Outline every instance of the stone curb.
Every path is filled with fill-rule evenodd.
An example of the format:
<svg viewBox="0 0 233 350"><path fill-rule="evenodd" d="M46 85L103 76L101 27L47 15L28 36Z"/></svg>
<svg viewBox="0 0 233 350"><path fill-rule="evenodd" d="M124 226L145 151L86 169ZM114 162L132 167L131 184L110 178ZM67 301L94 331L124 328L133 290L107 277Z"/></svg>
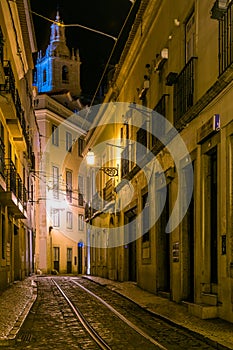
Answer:
<svg viewBox="0 0 233 350"><path fill-rule="evenodd" d="M211 338L200 333L192 330L186 326L183 325L176 322L161 314L157 313L153 310L145 306L140 304L134 300L127 296L119 289L117 287L107 283L99 281L97 281L88 276L84 276L82 277L92 281L94 281L93 282L102 286L105 286L123 297L137 305L151 314L166 322L172 326L178 327L180 329L185 331L194 336L201 341L204 341L209 345L219 350L232 350L232 347L229 347L211 339Z"/></svg>
<svg viewBox="0 0 233 350"><path fill-rule="evenodd" d="M26 318L35 301L37 298L37 286L36 282L32 279L31 286L31 291L32 295L24 307L21 313L16 320L13 326L9 332L5 337L0 337L0 347L5 346L13 345L15 343L16 337Z"/></svg>

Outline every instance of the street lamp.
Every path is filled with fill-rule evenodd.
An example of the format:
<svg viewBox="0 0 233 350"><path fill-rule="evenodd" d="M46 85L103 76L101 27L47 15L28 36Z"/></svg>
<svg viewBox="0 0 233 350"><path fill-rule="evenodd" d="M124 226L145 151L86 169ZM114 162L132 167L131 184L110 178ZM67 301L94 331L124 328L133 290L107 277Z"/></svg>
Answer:
<svg viewBox="0 0 233 350"><path fill-rule="evenodd" d="M118 167L101 167L97 169L101 171L102 171L110 177L114 177L118 176L119 172L118 169L119 171ZM89 149L86 156L87 165L94 166L95 162L95 156L94 152Z"/></svg>

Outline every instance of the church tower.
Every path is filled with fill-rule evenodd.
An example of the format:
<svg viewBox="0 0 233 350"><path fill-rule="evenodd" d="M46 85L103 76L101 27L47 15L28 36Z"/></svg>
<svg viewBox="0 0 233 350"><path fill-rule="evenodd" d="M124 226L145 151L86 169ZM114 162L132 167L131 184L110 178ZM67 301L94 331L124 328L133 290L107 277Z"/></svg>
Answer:
<svg viewBox="0 0 233 350"><path fill-rule="evenodd" d="M57 12L56 19L51 27L50 43L47 48L44 57L41 51L39 52L36 63L36 72L34 84L37 87L38 93L50 93L54 94L63 92L70 92L73 96L77 97L81 94L80 81L80 66L81 64L78 49L75 55L73 48L72 50L72 54L66 44L65 31L64 23L60 19L59 12Z"/></svg>

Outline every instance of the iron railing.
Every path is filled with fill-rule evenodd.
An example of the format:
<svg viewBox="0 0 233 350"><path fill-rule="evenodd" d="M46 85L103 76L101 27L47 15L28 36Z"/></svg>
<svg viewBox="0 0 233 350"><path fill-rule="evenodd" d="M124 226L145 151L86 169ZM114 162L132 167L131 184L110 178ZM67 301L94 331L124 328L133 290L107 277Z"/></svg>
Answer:
<svg viewBox="0 0 233 350"><path fill-rule="evenodd" d="M22 108L20 97L18 91L16 87L14 75L11 65L10 61L5 60L4 63L5 83L6 84L0 84L0 91L8 93L10 93L14 104L15 105L16 115L19 121L25 140L27 137L26 122L23 109Z"/></svg>
<svg viewBox="0 0 233 350"><path fill-rule="evenodd" d="M0 28L0 61L3 65L4 50L4 39L1 27Z"/></svg>
<svg viewBox="0 0 233 350"><path fill-rule="evenodd" d="M6 190L9 192L13 192L14 194L17 198L23 204L24 208L26 208L27 202L27 192L25 187L20 176L17 172L16 168L13 162L9 159L5 159L5 163L4 172L6 184Z"/></svg>
<svg viewBox="0 0 233 350"><path fill-rule="evenodd" d="M219 19L219 56L218 54L219 60L219 74L222 74L226 69L229 65L233 63L233 2L230 2L226 12L225 11L222 17L220 21Z"/></svg>
<svg viewBox="0 0 233 350"><path fill-rule="evenodd" d="M2 139L0 137L0 173L3 177L4 176L5 160L5 147Z"/></svg>
<svg viewBox="0 0 233 350"><path fill-rule="evenodd" d="M187 63L177 77L174 86L174 122L178 121L187 111L189 108L193 106L194 102L194 85L195 63L196 57L192 57Z"/></svg>
<svg viewBox="0 0 233 350"><path fill-rule="evenodd" d="M3 91L11 94L14 103L16 103L16 88L14 74L11 65L10 61L3 61L4 65L5 82L4 84L0 84L0 91Z"/></svg>

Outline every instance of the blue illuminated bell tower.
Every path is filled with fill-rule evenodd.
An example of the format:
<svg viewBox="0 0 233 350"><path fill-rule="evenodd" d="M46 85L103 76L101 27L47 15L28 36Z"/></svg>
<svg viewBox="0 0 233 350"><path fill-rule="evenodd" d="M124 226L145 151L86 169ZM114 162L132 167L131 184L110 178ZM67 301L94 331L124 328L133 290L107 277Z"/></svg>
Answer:
<svg viewBox="0 0 233 350"><path fill-rule="evenodd" d="M50 42L43 56L41 50L38 55L35 67L36 67L36 72L34 80L34 85L37 87L38 93L50 93L54 94L69 91L74 96L79 96L81 92L80 83L80 66L81 64L78 49L75 53L73 48L71 53L66 44L65 31L64 23L60 19L59 11L54 22L51 26Z"/></svg>

